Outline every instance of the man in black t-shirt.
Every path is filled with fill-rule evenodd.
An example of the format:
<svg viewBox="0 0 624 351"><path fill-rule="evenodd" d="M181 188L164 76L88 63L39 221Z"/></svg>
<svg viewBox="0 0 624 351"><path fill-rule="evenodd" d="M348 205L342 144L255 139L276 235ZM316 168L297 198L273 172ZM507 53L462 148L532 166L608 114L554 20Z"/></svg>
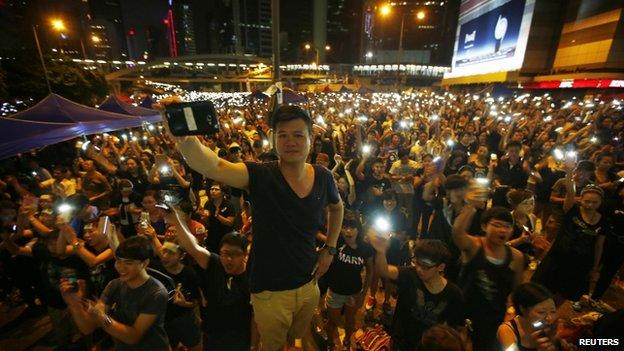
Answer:
<svg viewBox="0 0 624 351"><path fill-rule="evenodd" d="M280 160L267 163L232 163L220 158L195 137L176 138L180 150L189 166L209 178L236 188L248 190L252 201L254 243L250 256L250 287L252 303L263 347L269 350L279 349L296 338L300 338L307 332L320 295L316 282L328 269L336 252L336 245L342 222L343 208L333 176L327 168L306 164L312 137L312 121L309 115L297 106L280 106L271 117L271 126L274 131L274 142ZM325 211L328 211L327 222L328 226L326 248L316 252L315 239Z"/></svg>
<svg viewBox="0 0 624 351"><path fill-rule="evenodd" d="M382 195L385 190L393 188L390 178L385 173L385 171L383 159L379 158L375 159L372 164L372 171L369 175L364 173L364 165L366 162L367 158L364 158L355 171L358 178L363 184L362 188L363 206L362 212L367 215L369 215L376 211L379 211L383 209Z"/></svg>
<svg viewBox="0 0 624 351"><path fill-rule="evenodd" d="M166 218L167 222L175 226L179 245L196 261L200 287L207 304L201 309L202 319L202 328L206 336L204 343L204 350L219 350L246 351L253 347L257 347L258 339L250 303L249 276L246 270L247 240L243 235L233 232L226 234L221 240L219 254L213 253L198 244L195 238L177 213L169 213Z"/></svg>
<svg viewBox="0 0 624 351"><path fill-rule="evenodd" d="M496 186L506 185L511 188L520 189L526 188L529 174L529 163L520 157L520 153L522 146L519 142L512 141L507 144L506 149L506 155L496 166L494 170Z"/></svg>
<svg viewBox="0 0 624 351"><path fill-rule="evenodd" d="M382 277L396 281L398 288L398 297L391 331L393 342L393 348L397 350L414 350L419 343L422 333L434 325L441 323L446 323L452 326L462 326L464 318L462 293L459 287L445 279L443 273L450 254L445 244L437 240L422 240L415 248L415 256L412 261L414 266L404 267L399 267L387 264L386 255L388 243L384 236L372 231L370 236L371 242L377 252L375 259L375 265L377 270Z"/></svg>

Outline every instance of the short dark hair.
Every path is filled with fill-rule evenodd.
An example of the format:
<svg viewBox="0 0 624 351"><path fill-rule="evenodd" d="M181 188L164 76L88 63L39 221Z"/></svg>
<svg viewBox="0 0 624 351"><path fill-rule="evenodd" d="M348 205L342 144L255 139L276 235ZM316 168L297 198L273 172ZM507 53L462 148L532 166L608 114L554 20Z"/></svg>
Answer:
<svg viewBox="0 0 624 351"><path fill-rule="evenodd" d="M580 171L594 172L596 169L595 165L592 161L588 160L582 160L577 163L576 169Z"/></svg>
<svg viewBox="0 0 624 351"><path fill-rule="evenodd" d="M372 164L381 163L381 164L385 164L385 162L383 158L379 157L375 157L373 160Z"/></svg>
<svg viewBox="0 0 624 351"><path fill-rule="evenodd" d="M303 120L307 127L310 134L313 132L312 125L312 120L308 113L298 106L292 105L281 105L273 114L270 120L270 125L274 132L277 128L278 123L283 122L299 119Z"/></svg>
<svg viewBox="0 0 624 351"><path fill-rule="evenodd" d="M414 250L414 256L418 258L425 258L431 260L437 264L448 263L451 257L450 252L446 244L439 240L424 239L419 241Z"/></svg>
<svg viewBox="0 0 624 351"><path fill-rule="evenodd" d="M456 330L448 326L440 324L438 324L425 331L422 335L418 349L420 351L463 351L466 349L461 336Z"/></svg>
<svg viewBox="0 0 624 351"><path fill-rule="evenodd" d="M133 236L121 242L115 253L116 258L129 259L143 261L150 259L154 256L154 251L150 239L145 236Z"/></svg>
<svg viewBox="0 0 624 351"><path fill-rule="evenodd" d="M449 191L450 190L458 189L462 188L466 188L468 187L468 183L465 178L458 174L452 174L447 177L445 182L444 185L445 190Z"/></svg>
<svg viewBox="0 0 624 351"><path fill-rule="evenodd" d="M608 157L615 158L614 154L609 152L601 152L596 155L596 162L600 162L603 158Z"/></svg>
<svg viewBox="0 0 624 351"><path fill-rule="evenodd" d="M520 142L514 141L510 141L506 146L505 148L506 150L512 147L517 147L521 149L522 148L522 144Z"/></svg>
<svg viewBox="0 0 624 351"><path fill-rule="evenodd" d="M248 241L246 237L243 235L235 231L234 231L224 235L220 242L219 247L221 248L224 244L240 247L243 252L247 252Z"/></svg>
<svg viewBox="0 0 624 351"><path fill-rule="evenodd" d="M392 199L396 201L398 200L396 192L392 189L385 189L382 194L382 199L385 200L383 201Z"/></svg>
<svg viewBox="0 0 624 351"><path fill-rule="evenodd" d="M542 302L553 298L553 294L548 289L541 285L533 282L529 282L518 285L512 293L512 301L514 308L518 314L521 314L528 309Z"/></svg>
<svg viewBox="0 0 624 351"><path fill-rule="evenodd" d="M400 150L399 148L397 155L399 159L400 159L406 156L409 156L410 151L408 149L402 148Z"/></svg>
<svg viewBox="0 0 624 351"><path fill-rule="evenodd" d="M482 214L481 219L481 224L484 225L488 224L492 219L503 221L509 223L513 225L514 221L511 212L507 208L500 206L496 206L487 210Z"/></svg>
<svg viewBox="0 0 624 351"><path fill-rule="evenodd" d="M65 201L69 204L75 209L81 209L89 204L89 199L86 195L77 193L77 194L70 195Z"/></svg>

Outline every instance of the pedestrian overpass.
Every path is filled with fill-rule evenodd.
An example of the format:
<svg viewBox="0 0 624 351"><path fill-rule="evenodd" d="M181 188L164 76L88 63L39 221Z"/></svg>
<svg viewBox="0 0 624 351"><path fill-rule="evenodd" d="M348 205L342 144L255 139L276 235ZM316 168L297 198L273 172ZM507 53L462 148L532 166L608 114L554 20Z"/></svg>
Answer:
<svg viewBox="0 0 624 351"><path fill-rule="evenodd" d="M239 85L240 90L251 90L249 86L266 85L272 81L273 71L270 59L244 55L196 55L183 57L161 59L149 62L139 61L101 61L82 60L85 65L108 65L106 79L111 85L132 84L146 80L169 84L184 85L190 84L206 86L226 84L233 87ZM285 64L280 66L282 81L290 81L294 83L352 83L359 80L403 80L408 79L441 80L444 73L449 71L450 67L433 66L410 64L328 64L318 65L314 64Z"/></svg>

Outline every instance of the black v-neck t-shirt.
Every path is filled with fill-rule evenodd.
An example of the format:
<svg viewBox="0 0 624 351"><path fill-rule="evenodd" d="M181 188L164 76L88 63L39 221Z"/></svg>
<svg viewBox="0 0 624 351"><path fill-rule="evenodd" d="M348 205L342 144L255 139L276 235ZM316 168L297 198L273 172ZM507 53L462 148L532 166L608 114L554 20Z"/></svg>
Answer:
<svg viewBox="0 0 624 351"><path fill-rule="evenodd" d="M289 185L279 169L278 161L266 163L245 162L249 175L249 189L253 218L252 226L254 237L249 266L250 282L250 292L255 293L267 290L272 291L280 291L298 288L311 280L316 261L315 240L318 229L324 222L324 211L328 204L337 204L340 199L336 184L329 170L321 166L314 165L314 184L310 193L305 198L300 198Z"/></svg>

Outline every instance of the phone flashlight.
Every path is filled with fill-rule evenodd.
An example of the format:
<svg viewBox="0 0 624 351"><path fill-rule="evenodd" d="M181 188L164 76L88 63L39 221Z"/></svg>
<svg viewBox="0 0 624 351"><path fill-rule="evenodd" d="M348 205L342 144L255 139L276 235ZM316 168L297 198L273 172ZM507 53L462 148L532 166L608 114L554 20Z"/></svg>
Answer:
<svg viewBox="0 0 624 351"><path fill-rule="evenodd" d="M475 180L478 185L485 186L489 185L490 182L488 178L482 177L477 177L479 178L475 178Z"/></svg>
<svg viewBox="0 0 624 351"><path fill-rule="evenodd" d="M59 205L57 209L59 213L67 213L71 211L72 210L72 206L66 203L63 203Z"/></svg>
<svg viewBox="0 0 624 351"><path fill-rule="evenodd" d="M559 149L555 149L553 152L555 159L559 160L563 160L564 158L564 152Z"/></svg>
<svg viewBox="0 0 624 351"><path fill-rule="evenodd" d="M390 223L387 218L383 217L377 217L374 222L374 227L377 231L379 236L388 237L391 227Z"/></svg>
<svg viewBox="0 0 624 351"><path fill-rule="evenodd" d="M497 154L495 153L491 153L490 158L492 160L497 160Z"/></svg>
<svg viewBox="0 0 624 351"><path fill-rule="evenodd" d="M544 328L545 327L545 323L541 320L539 320L532 323L532 327L536 330L540 330Z"/></svg>
<svg viewBox="0 0 624 351"><path fill-rule="evenodd" d="M363 153L365 154L369 154L371 151L371 146L369 145L363 145L362 150Z"/></svg>

